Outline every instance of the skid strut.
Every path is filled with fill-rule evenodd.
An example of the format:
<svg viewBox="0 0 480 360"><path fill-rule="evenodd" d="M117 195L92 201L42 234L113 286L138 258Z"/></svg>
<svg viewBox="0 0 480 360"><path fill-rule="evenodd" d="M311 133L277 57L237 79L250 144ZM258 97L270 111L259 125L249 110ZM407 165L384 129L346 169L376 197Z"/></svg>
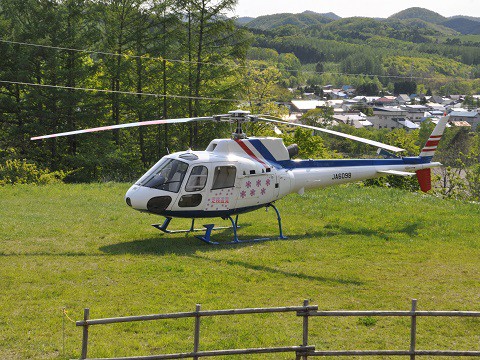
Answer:
<svg viewBox="0 0 480 360"><path fill-rule="evenodd" d="M230 220L232 224L233 234L233 240L229 242L217 242L211 240L211 231L215 229L213 224L203 225L206 229L204 236L195 236L199 239L207 243L212 245L227 244L234 244L254 242L258 242L262 241L273 240L270 238L260 238L244 240L239 240L237 232L238 216L237 214L235 222L231 216L225 218ZM268 207L272 207L276 213L279 230L279 235L277 239L288 239L283 235L281 219L280 213L273 203L271 203L265 206L268 211Z"/></svg>

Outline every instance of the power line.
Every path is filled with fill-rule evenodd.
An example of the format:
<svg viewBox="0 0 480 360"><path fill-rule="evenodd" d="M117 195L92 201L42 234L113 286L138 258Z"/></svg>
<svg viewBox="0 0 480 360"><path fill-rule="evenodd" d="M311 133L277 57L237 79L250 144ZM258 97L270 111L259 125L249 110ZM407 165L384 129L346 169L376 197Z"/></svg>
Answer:
<svg viewBox="0 0 480 360"><path fill-rule="evenodd" d="M149 55L142 55L124 54L108 52L91 50L80 49L37 44L0 39L0 42L10 44L22 45L43 48L66 51L70 51L83 53L125 57L145 59L159 61L167 61L171 62L191 64L196 65L200 64L203 65L220 66L229 67L248 68L248 66L236 64L215 63L209 62L188 61L188 60L171 59L162 57L153 57Z"/></svg>
<svg viewBox="0 0 480 360"><path fill-rule="evenodd" d="M232 102L241 102L245 100L233 99L228 99L205 97L197 97L177 95L159 94L153 93L137 92L121 91L101 89L88 88L80 87L74 87L57 85L43 84L24 82L12 81L4 80L0 80L0 83L12 84L30 86L50 88L58 89L71 90L77 90L94 92L111 93L115 93L129 95L136 95L173 98L182 99L207 100L215 101Z"/></svg>

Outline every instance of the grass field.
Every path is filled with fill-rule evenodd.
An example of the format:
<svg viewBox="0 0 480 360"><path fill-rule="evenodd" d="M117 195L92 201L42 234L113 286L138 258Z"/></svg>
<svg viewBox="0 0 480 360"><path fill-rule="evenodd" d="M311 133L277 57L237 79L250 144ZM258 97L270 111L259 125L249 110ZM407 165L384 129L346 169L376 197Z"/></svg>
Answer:
<svg viewBox="0 0 480 360"><path fill-rule="evenodd" d="M292 195L277 203L288 240L229 246L207 246L188 234L165 235L149 225L163 219L133 211L124 204L123 196L129 184L93 184L1 187L0 228L0 359L67 359L80 357L82 331L61 314L65 307L70 318L81 321L84 307L90 307L91 318L97 318L170 312L193 311L199 302L204 310L247 307L300 306L305 298L323 310L409 310L411 298L417 298L419 310L459 310L480 311L480 205L438 199L431 196L382 188L339 187L307 193L303 196ZM89 357L134 356L192 351L193 326L190 320L113 325L91 328ZM301 341L301 318L286 314L225 317L202 320L201 350L250 347L300 345ZM409 319L393 318L359 319L355 318L327 319L311 319L311 342L319 349L407 349L409 341ZM417 349L480 350L480 321L476 319L433 319L419 318ZM240 238L277 235L275 212L260 210L240 217ZM250 357L256 359L292 359L292 355L278 355ZM215 237L229 237L230 233L220 232ZM173 223L188 228L188 221Z"/></svg>

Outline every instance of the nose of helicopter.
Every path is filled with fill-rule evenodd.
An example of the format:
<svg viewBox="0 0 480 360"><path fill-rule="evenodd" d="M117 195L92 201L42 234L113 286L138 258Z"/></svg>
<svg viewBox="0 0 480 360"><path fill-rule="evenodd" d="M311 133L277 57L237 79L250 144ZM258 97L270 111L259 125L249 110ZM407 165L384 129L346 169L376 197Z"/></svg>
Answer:
<svg viewBox="0 0 480 360"><path fill-rule="evenodd" d="M137 185L132 185L125 195L125 200L126 204L136 210L142 211L146 211L151 213L160 214L171 204L172 198L163 191L141 186Z"/></svg>
<svg viewBox="0 0 480 360"><path fill-rule="evenodd" d="M134 185L129 188L125 195L125 201L127 205L137 210L146 210L145 194L143 194L144 192L141 186Z"/></svg>

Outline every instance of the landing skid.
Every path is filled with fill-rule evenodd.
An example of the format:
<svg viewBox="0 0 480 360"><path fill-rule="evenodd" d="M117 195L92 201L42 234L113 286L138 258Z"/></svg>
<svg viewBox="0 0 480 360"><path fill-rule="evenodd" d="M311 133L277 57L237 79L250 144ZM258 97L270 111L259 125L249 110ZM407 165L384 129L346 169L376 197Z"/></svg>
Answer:
<svg viewBox="0 0 480 360"><path fill-rule="evenodd" d="M180 233L186 233L204 231L206 230L203 228L195 228L194 226L195 220L196 219L192 218L191 226L189 229L181 230L169 230L167 229L172 219L171 217L166 217L164 222L160 225L161 224L153 224L152 226L165 233L171 234ZM227 229L231 228L228 226L224 226L226 227L218 227L211 229L214 230L218 230ZM235 224L238 224L238 214L236 217ZM240 226L236 225L237 229Z"/></svg>
<svg viewBox="0 0 480 360"><path fill-rule="evenodd" d="M169 224L172 219L171 217L167 217L162 225L158 224L152 226L163 232L168 233L185 233L201 231L205 231L205 234L202 236L194 236L197 238L208 244L212 245L235 244L257 242L263 241L272 240L272 238L259 238L255 239L241 240L238 238L237 229L241 227L238 224L238 219L239 215L237 214L234 221L231 216L229 216L221 219L230 219L232 226L222 227L217 227L213 224L209 224L203 225L205 229L195 229L194 224L195 219L192 219L191 227L187 230L168 230L167 228ZM233 229L233 240L228 242L219 242L211 240L211 232L214 230L220 230L223 229ZM270 203L271 204L266 205L266 209L271 206L275 211L277 216L277 220L279 229L279 235L276 239L287 239L287 237L283 235L281 217L279 212L275 205Z"/></svg>

